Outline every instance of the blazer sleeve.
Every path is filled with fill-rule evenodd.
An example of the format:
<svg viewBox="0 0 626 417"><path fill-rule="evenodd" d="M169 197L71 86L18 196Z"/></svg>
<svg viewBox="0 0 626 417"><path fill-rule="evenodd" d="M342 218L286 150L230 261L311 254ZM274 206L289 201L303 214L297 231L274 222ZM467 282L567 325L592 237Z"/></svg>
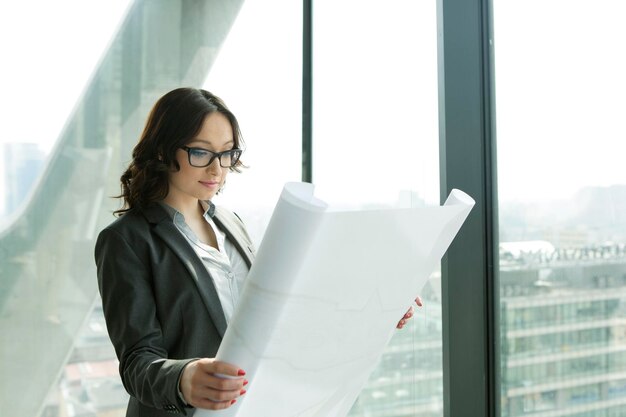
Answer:
<svg viewBox="0 0 626 417"><path fill-rule="evenodd" d="M164 347L162 331L156 313L155 297L153 297L151 271L148 260L142 258L122 235L114 229L108 228L99 233L95 249L95 256L99 289L102 299L104 313L109 335L117 354L122 382L127 392L146 406L186 414L186 407L179 395L178 383L184 367L194 359L173 360L168 358L168 352Z"/></svg>

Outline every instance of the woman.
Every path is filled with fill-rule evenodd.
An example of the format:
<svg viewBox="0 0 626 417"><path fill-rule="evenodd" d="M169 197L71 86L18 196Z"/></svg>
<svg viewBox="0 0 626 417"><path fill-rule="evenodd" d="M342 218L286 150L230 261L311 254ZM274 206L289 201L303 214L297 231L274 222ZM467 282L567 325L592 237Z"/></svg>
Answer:
<svg viewBox="0 0 626 417"><path fill-rule="evenodd" d="M240 289L254 258L253 245L241 220L233 213L213 205L211 199L223 188L228 171L239 171L242 166L240 159L243 143L237 120L220 98L202 89L180 88L167 93L154 105L129 167L121 178L124 207L116 212L121 216L99 234L95 250L99 287L109 334L120 362L120 372L124 386L130 394L127 416L164 416L173 412L185 413L189 408L226 409L245 393L246 372L234 365L213 360L238 298ZM397 325L401 328L413 313L412 307Z"/></svg>
<svg viewBox="0 0 626 417"><path fill-rule="evenodd" d="M238 292L254 257L252 243L240 219L231 212L213 205L210 200L223 188L228 171L238 171L242 164L239 159L243 143L236 118L219 98L204 90L181 88L167 93L154 105L128 168L121 178L124 207L116 212L121 216L99 234L95 251L99 285L108 330L120 362L120 372L124 386L131 396L127 416L160 416L172 411L184 413L187 406L214 409L229 408L245 390L245 372L234 365L213 360L238 296ZM235 378L218 378L217 373Z"/></svg>

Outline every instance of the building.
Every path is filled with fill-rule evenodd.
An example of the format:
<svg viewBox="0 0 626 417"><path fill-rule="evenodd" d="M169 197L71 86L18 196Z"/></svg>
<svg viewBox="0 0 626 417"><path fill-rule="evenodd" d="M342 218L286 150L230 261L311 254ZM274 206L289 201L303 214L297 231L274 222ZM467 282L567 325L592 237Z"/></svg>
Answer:
<svg viewBox="0 0 626 417"><path fill-rule="evenodd" d="M547 252L522 252L514 256L503 252L500 273L501 297L501 373L502 417L530 416L535 417L569 416L584 417L614 417L626 415L626 322L624 318L626 295L626 247L621 243L596 247L585 247Z"/></svg>
<svg viewBox="0 0 626 417"><path fill-rule="evenodd" d="M41 172L45 162L46 154L34 143L6 143L4 146L4 159L3 164L4 168L5 190L4 208L3 213L8 216L15 212L31 191Z"/></svg>

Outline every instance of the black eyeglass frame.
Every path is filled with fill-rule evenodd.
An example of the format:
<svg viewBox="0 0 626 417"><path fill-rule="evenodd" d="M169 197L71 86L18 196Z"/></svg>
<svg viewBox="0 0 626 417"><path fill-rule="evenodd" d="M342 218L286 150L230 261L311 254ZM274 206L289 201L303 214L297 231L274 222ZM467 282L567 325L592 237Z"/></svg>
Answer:
<svg viewBox="0 0 626 417"><path fill-rule="evenodd" d="M242 149L234 148L226 151L220 152L214 152L203 148L195 147L181 146L180 148L187 152L188 156L188 161L190 165L194 167L203 168L211 165L216 158L218 159L221 168L231 168L235 166L239 160L243 151ZM212 155L207 164L203 165L194 165L191 161L191 151L200 151L207 152ZM221 157L226 154L231 154L231 160L235 160L231 165L227 166L222 165Z"/></svg>

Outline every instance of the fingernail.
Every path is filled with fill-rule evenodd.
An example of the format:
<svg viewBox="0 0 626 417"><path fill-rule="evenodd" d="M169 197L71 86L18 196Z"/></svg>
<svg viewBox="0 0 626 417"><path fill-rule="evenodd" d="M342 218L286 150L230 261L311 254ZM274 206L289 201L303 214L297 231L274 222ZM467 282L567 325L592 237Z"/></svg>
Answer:
<svg viewBox="0 0 626 417"><path fill-rule="evenodd" d="M230 403L231 405L235 403L237 401L234 399L233 400L232 399Z"/></svg>
<svg viewBox="0 0 626 417"><path fill-rule="evenodd" d="M238 376L244 376L246 374L244 370L239 369L238 372Z"/></svg>
<svg viewBox="0 0 626 417"><path fill-rule="evenodd" d="M240 395L244 395L247 391L244 389L243 389L240 391Z"/></svg>
<svg viewBox="0 0 626 417"><path fill-rule="evenodd" d="M243 386L244 386L248 384L248 380L245 380L244 378Z"/></svg>

